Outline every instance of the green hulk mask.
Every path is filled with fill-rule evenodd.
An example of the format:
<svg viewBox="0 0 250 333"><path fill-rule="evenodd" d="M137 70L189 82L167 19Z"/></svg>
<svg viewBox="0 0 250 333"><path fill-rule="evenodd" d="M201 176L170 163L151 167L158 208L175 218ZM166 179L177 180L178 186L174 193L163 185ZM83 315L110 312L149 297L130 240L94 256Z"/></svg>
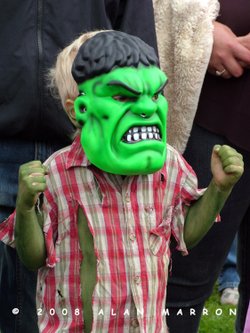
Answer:
<svg viewBox="0 0 250 333"><path fill-rule="evenodd" d="M137 67L129 66L114 66L110 69L105 69L104 74L95 71L94 76L80 82L78 86L80 93L74 104L77 120L82 127L81 132L81 143L88 159L91 163L100 169L113 174L128 175L147 174L155 172L162 168L166 157L166 136L167 102L162 93L167 80L165 75L155 64L146 66L141 62Z"/></svg>

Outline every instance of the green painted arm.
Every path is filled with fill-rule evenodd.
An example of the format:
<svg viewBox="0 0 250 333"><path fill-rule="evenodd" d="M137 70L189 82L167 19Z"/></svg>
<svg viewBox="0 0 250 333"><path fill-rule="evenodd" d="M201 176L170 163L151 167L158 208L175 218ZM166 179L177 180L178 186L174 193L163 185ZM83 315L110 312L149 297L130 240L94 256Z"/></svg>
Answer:
<svg viewBox="0 0 250 333"><path fill-rule="evenodd" d="M40 226L39 220L35 211L34 207L30 211L26 211L17 205L16 214L15 238L16 244L16 248L19 256L21 260L27 268L31 270L35 270L45 265L46 253L44 238L41 225Z"/></svg>
<svg viewBox="0 0 250 333"><path fill-rule="evenodd" d="M223 207L234 186L241 176L244 169L244 165L242 157L236 150L228 146L222 146L216 145L213 150L211 161L211 167L213 178L203 196L189 207L186 218L184 228L184 239L188 248L195 246L204 236L210 228Z"/></svg>
<svg viewBox="0 0 250 333"><path fill-rule="evenodd" d="M15 239L17 251L20 258L26 267L32 270L35 270L45 265L46 253L45 243L42 229L43 217L38 215L35 210L35 205L37 201L39 194L45 190L46 186L45 178L46 170L40 161L32 161L21 166L19 170L19 185L17 198L16 211Z"/></svg>

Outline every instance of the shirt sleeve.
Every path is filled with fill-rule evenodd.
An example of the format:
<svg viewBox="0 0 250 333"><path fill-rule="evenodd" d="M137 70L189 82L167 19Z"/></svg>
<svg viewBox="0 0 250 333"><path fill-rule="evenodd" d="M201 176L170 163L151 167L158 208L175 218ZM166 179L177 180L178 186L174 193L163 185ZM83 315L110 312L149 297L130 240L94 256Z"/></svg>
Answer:
<svg viewBox="0 0 250 333"><path fill-rule="evenodd" d="M56 250L55 243L57 238L58 230L58 205L56 187L57 189L56 181L55 179L58 175L57 170L57 166L52 155L48 160L43 163L48 169L48 176L46 182L47 187L44 193L43 198L43 229L46 251L46 266L52 268L54 267L59 260L56 255Z"/></svg>
<svg viewBox="0 0 250 333"><path fill-rule="evenodd" d="M0 240L6 244L14 248L15 248L15 238L14 234L16 218L16 211L14 211L6 220L1 223L0 224Z"/></svg>
<svg viewBox="0 0 250 333"><path fill-rule="evenodd" d="M44 203L43 208L44 206L43 212L44 210L44 221L43 230L45 242L47 258L46 256L46 266L51 268L54 267L59 260L56 255L55 243L56 239L57 231L57 225L58 221L57 214L57 207L56 202L53 195L53 192L51 191L47 182L48 187L44 194Z"/></svg>
<svg viewBox="0 0 250 333"><path fill-rule="evenodd" d="M49 267L54 267L58 260L56 256L55 248L54 244L55 232L54 233L55 227L53 222L57 220L54 213L55 211L52 205L48 203L46 198L45 198L43 207L44 215L45 220L44 221L43 231L44 233L46 249L47 253L46 264ZM16 214L15 210L5 221L0 224L0 240L11 247L15 248L15 232Z"/></svg>

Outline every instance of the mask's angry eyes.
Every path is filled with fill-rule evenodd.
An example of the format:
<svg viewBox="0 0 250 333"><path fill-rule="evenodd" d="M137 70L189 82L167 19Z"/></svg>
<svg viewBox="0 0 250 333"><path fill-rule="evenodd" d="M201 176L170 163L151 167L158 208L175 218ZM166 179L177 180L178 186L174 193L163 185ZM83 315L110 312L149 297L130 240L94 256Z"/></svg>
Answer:
<svg viewBox="0 0 250 333"><path fill-rule="evenodd" d="M145 140L154 140L161 141L161 137L160 130L157 126L136 126L138 127L133 127L128 130L124 135L122 139L123 142L128 143L136 143Z"/></svg>
<svg viewBox="0 0 250 333"><path fill-rule="evenodd" d="M134 97L123 95L116 95L112 97L113 99L122 103L131 102L136 102L138 98L139 97ZM152 101L157 101L159 97L160 94L162 94L162 92L159 92L155 94L152 97Z"/></svg>
<svg viewBox="0 0 250 333"><path fill-rule="evenodd" d="M124 95L117 95L113 96L113 99L122 103L129 102L135 102L137 99L137 97L133 97Z"/></svg>
<svg viewBox="0 0 250 333"><path fill-rule="evenodd" d="M152 99L153 101L157 101L159 97L159 94L161 93L155 93L157 94L153 95Z"/></svg>

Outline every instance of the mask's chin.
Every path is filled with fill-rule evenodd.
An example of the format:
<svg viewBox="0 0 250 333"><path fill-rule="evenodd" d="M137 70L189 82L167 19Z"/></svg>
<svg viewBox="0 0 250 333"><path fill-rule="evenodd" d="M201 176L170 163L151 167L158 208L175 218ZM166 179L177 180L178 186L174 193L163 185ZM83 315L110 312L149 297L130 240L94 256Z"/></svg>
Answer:
<svg viewBox="0 0 250 333"><path fill-rule="evenodd" d="M150 174L155 172L159 170L163 167L165 160L165 152L163 153L157 152L153 150L146 151L142 151L138 154L128 155L121 158L120 154L118 159L111 155L109 159L98 159L94 156L88 157L91 163L100 169L106 172L114 174L131 176L130 175Z"/></svg>
<svg viewBox="0 0 250 333"><path fill-rule="evenodd" d="M113 156L112 160L109 164L109 168L108 172L116 174L125 175L131 175L150 174L155 172L161 169L165 163L166 151L166 146L162 142L158 142L158 145L160 145L159 149L136 149L136 152L125 154ZM129 148L138 148L137 145L139 146L143 143L138 142L138 144L134 143L122 145L125 147L125 145ZM127 149L127 151L131 149ZM123 158L120 157L123 156Z"/></svg>
<svg viewBox="0 0 250 333"><path fill-rule="evenodd" d="M157 171L162 168L165 161L165 155L166 146L161 137L161 132L159 127L155 125L148 125L146 126L134 126L128 129L126 133L123 135L118 144L113 144L116 142L115 137L112 137L108 144L100 144L100 140L93 145L95 139L91 140L85 136L85 145L82 144L84 150L89 161L98 168L106 172L121 175L131 175L150 174Z"/></svg>

